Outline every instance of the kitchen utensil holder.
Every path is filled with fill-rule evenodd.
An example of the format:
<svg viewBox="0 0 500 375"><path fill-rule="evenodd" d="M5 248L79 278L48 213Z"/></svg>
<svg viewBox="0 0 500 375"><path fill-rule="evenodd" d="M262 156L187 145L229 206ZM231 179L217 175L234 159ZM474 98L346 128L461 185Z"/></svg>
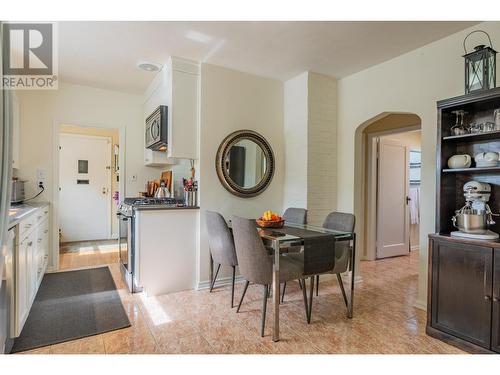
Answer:
<svg viewBox="0 0 500 375"><path fill-rule="evenodd" d="M187 207L193 207L197 206L197 191L184 191L184 202Z"/></svg>

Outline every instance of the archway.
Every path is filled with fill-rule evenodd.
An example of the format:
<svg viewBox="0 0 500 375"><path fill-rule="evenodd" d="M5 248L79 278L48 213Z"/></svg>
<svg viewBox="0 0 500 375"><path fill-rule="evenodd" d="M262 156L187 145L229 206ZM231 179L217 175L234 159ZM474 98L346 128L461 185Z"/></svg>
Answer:
<svg viewBox="0 0 500 375"><path fill-rule="evenodd" d="M371 157L368 140L372 134L388 134L421 129L421 118L417 115L413 113L401 112L383 112L359 125L355 133L354 188L354 212L356 216L357 223L356 227L357 231L357 248L358 250L357 263L362 259L367 259L367 242L370 237L368 221L374 219L372 212L367 205L368 200L367 196L370 188L367 184ZM368 212L373 217L367 217Z"/></svg>

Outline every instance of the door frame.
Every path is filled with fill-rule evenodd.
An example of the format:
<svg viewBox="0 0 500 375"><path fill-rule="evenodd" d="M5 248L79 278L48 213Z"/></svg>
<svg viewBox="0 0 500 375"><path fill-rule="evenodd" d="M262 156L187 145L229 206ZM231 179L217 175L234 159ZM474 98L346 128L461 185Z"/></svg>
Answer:
<svg viewBox="0 0 500 375"><path fill-rule="evenodd" d="M107 239L111 239L113 234L112 231L112 218L111 220L112 212L112 179L113 177L111 169L112 167L112 157L111 155L113 143L112 138L108 136L89 135L74 133L67 133L59 132L59 141L61 141L61 137L74 138L78 138L92 140L107 140L107 151L109 159L109 167L107 170L107 182L106 187L110 195L110 199L106 206L106 227ZM58 191L58 195L59 197L60 178L56 187ZM59 171L59 178L60 176L60 169ZM58 212L59 215L59 209Z"/></svg>
<svg viewBox="0 0 500 375"><path fill-rule="evenodd" d="M54 120L52 131L52 156L53 164L52 166L53 172L51 180L52 186L52 219L51 217L52 231L50 241L49 261L48 272L56 272L59 268L59 192L58 188L59 182L59 137L61 125L67 125L85 128L109 129L118 130L119 134L119 164L120 176L118 188L119 192L120 200L126 196L126 168L125 170L126 162L125 156L126 146L126 126L107 126L104 124L95 124L83 123L76 121L72 121Z"/></svg>
<svg viewBox="0 0 500 375"><path fill-rule="evenodd" d="M366 241L365 240L366 252L365 260L376 260L377 222L377 216L378 212L377 208L378 178L378 165L377 160L378 138L382 136L393 135L408 132L422 130L420 125L405 127L378 132L367 133L366 152L367 157L366 162L365 178L366 182L365 188L366 216L364 229Z"/></svg>

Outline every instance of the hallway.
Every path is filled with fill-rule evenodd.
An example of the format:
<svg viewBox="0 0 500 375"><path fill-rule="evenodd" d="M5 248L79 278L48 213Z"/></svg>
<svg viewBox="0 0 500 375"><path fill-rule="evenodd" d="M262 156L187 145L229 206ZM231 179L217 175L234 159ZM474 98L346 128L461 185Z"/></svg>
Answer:
<svg viewBox="0 0 500 375"><path fill-rule="evenodd" d="M92 267L109 264L117 264L119 258L118 251L118 244L117 240L99 240L95 241L88 241L68 242L60 244L59 266L59 270L65 270Z"/></svg>

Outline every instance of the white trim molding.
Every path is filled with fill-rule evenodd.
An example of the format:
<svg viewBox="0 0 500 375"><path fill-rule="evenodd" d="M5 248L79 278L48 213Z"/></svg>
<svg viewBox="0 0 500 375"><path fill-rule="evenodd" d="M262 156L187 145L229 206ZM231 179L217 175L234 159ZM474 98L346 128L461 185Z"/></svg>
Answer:
<svg viewBox="0 0 500 375"><path fill-rule="evenodd" d="M414 304L413 306L416 308L421 309L419 310L427 311L427 302L424 300L417 299Z"/></svg>
<svg viewBox="0 0 500 375"><path fill-rule="evenodd" d="M214 288L229 286L231 286L232 282L232 277L222 277L217 279L215 283ZM196 288L196 290L206 290L210 288L210 282L211 281L207 280L205 281L199 282ZM246 280L240 275L235 277L235 284L244 282Z"/></svg>

